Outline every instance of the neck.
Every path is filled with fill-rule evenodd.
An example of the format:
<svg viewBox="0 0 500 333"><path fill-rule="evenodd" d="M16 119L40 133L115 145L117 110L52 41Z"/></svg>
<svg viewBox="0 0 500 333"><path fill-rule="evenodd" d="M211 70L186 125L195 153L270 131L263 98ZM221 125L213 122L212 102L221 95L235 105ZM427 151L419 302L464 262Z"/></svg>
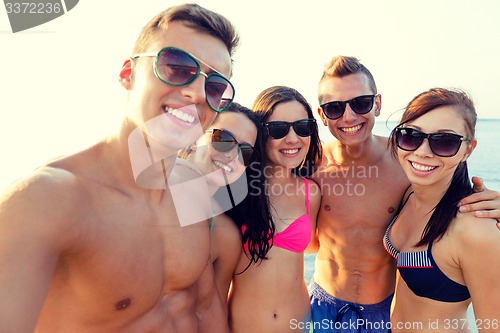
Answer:
<svg viewBox="0 0 500 333"><path fill-rule="evenodd" d="M337 154L334 156L336 161L343 165L346 164L351 165L352 163L361 164L365 164L374 163L374 161L380 159L386 152L386 147L380 145L376 140L375 136L373 134L362 143L358 145L346 145L339 142L340 149L337 150Z"/></svg>
<svg viewBox="0 0 500 333"><path fill-rule="evenodd" d="M446 192L449 186L449 182L447 185L441 186L438 185L434 186L422 185L418 185L412 184L412 188L414 192L415 200L415 204L417 208L419 208L431 210L435 208Z"/></svg>
<svg viewBox="0 0 500 333"><path fill-rule="evenodd" d="M292 173L292 169L280 166L269 166L269 169L267 169L266 174L266 179L267 183L274 184L281 184L290 182L291 180L292 179L296 177L295 174Z"/></svg>
<svg viewBox="0 0 500 333"><path fill-rule="evenodd" d="M147 136L136 126L126 119L122 123L119 131L116 135L108 137L102 144L102 148L103 158L110 161L110 165L114 165L113 178L118 178L120 183L136 188L138 187L145 190L160 189L166 189L166 181L174 165L176 156L176 152L158 147L158 144L151 143Z"/></svg>

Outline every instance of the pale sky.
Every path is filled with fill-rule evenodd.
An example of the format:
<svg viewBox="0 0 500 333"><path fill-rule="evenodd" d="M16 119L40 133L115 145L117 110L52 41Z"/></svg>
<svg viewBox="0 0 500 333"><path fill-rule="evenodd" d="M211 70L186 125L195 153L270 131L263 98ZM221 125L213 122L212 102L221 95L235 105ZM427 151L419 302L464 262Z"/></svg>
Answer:
<svg viewBox="0 0 500 333"><path fill-rule="evenodd" d="M316 95L317 85L325 63L332 57L339 54L356 56L372 71L383 99L381 121L385 121L392 113L403 108L414 95L435 86L463 88L473 97L480 118L500 118L497 81L500 76L500 2L495 0L426 0L416 1L394 0L346 0L274 1L203 0L198 3L227 17L234 23L241 36L241 44L235 55L233 82L236 88L236 101L249 106L260 91L272 85L286 85L296 88L306 97L315 110L318 106ZM12 34L5 10L0 10L0 83L0 149L2 153L2 165L0 175L0 189L46 160L84 148L111 132L124 114L125 93L118 83L118 72L123 61L127 57L142 26L159 11L184 1L130 0L81 0L75 8L62 17L24 32Z"/></svg>

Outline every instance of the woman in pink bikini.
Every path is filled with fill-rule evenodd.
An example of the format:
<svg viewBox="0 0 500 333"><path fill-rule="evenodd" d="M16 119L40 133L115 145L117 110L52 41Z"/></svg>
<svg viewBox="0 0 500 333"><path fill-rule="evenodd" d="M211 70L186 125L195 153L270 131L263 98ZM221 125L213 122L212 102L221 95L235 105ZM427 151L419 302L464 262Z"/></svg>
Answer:
<svg viewBox="0 0 500 333"><path fill-rule="evenodd" d="M321 145L316 124L310 106L302 95L294 89L281 86L265 89L255 100L252 109L262 114L264 123L263 152L265 187L268 215L267 221L256 221L257 223L268 222L274 229L274 236L270 240L271 247L267 253L267 258L256 264L248 255L246 243L236 270L241 273L234 276L229 297L230 324L233 333L277 333L295 331L302 331L309 318L309 297L304 278L304 253L316 225L316 219L321 199L319 185L305 177L310 176L321 157ZM252 232L243 227L243 243L246 239L245 233ZM250 199L259 200L255 196Z"/></svg>

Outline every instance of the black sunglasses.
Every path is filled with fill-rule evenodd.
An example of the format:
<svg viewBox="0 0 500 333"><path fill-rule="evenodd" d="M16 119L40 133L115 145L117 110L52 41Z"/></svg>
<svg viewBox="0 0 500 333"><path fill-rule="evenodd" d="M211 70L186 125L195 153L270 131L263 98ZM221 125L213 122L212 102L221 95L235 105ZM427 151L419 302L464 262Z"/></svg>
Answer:
<svg viewBox="0 0 500 333"><path fill-rule="evenodd" d="M234 159L237 156L241 156L243 160L243 165L248 166L257 159L258 153L253 146L247 143L239 143L233 135L229 131L222 129L212 129L211 141L211 145L213 149L217 151L222 153L226 153L234 150L235 154ZM239 149L234 149L237 147Z"/></svg>
<svg viewBox="0 0 500 333"><path fill-rule="evenodd" d="M280 139L284 137L288 134L291 125L297 135L303 137L307 137L311 135L314 131L316 127L316 119L304 119L293 122L294 123L283 121L276 121L268 122L264 124L267 130L267 134L274 139Z"/></svg>
<svg viewBox="0 0 500 333"><path fill-rule="evenodd" d="M467 141L467 137L452 133L434 133L428 134L415 129L413 128L399 127L395 129L395 137L397 146L401 149L407 151L416 151L420 146L426 137L428 140L429 146L433 154L442 157L451 157L457 154L463 141Z"/></svg>
<svg viewBox="0 0 500 333"><path fill-rule="evenodd" d="M235 90L231 82L215 69L193 55L183 50L173 47L166 47L155 53L146 53L136 54L131 57L135 59L139 57L146 56L156 57L154 63L154 72L158 79L167 84L173 86L184 86L189 84L195 80L201 73L205 78L205 86L206 102L211 109L216 112L221 112L226 110L231 104L234 99L235 94ZM200 62L215 72L208 74L204 73L201 69Z"/></svg>
<svg viewBox="0 0 500 333"><path fill-rule="evenodd" d="M327 118L333 120L338 119L344 115L347 103L353 111L358 114L365 114L369 113L372 109L374 104L374 100L377 95L362 95L364 96L359 96L350 100L344 101L333 101L325 103L319 106L322 108L323 112Z"/></svg>

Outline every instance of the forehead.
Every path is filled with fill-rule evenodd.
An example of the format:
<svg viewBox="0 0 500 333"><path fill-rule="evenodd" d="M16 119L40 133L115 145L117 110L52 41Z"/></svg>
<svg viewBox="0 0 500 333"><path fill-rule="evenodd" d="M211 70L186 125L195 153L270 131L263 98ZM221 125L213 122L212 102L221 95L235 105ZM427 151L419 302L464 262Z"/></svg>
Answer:
<svg viewBox="0 0 500 333"><path fill-rule="evenodd" d="M254 146L256 139L257 133L257 129L254 123L246 116L242 114L234 112L223 112L217 116L216 120L210 128L225 129L232 133L238 142L243 143L248 143Z"/></svg>
<svg viewBox="0 0 500 333"><path fill-rule="evenodd" d="M441 106L426 113L414 120L407 123L407 125L418 128L428 133L445 131L449 131L461 134L465 134L465 129L466 127L465 120L460 112L453 106Z"/></svg>
<svg viewBox="0 0 500 333"><path fill-rule="evenodd" d="M344 101L363 95L369 95L373 93L370 88L369 81L365 74L361 73L357 73L341 77L329 77L324 79L319 86L318 93L320 104L332 101Z"/></svg>
<svg viewBox="0 0 500 333"><path fill-rule="evenodd" d="M294 101L283 102L276 105L271 116L266 121L286 121L291 122L302 119L308 118L307 109L299 102L294 100Z"/></svg>
<svg viewBox="0 0 500 333"><path fill-rule="evenodd" d="M147 52L156 52L167 46L173 46L188 52L207 64L214 68L227 77L230 77L231 73L232 64L229 52L224 44L221 40L206 33L199 31L187 26L183 22L176 21L168 24L167 29L157 32L152 38L147 48ZM206 66L201 64L203 72L211 73L211 70Z"/></svg>

